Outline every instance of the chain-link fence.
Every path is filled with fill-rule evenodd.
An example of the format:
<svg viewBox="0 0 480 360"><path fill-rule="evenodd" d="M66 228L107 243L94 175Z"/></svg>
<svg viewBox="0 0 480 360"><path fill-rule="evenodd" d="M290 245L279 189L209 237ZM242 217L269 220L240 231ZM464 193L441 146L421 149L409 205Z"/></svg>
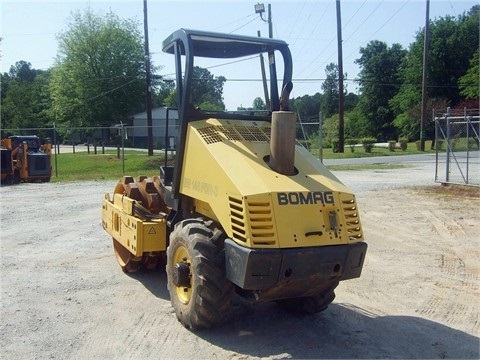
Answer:
<svg viewBox="0 0 480 360"><path fill-rule="evenodd" d="M435 179L437 182L454 184L464 184L480 186L480 145L479 141L480 125L479 109L470 110L466 109L460 110L452 110L449 108L443 113L434 111L433 115L435 123L436 161L436 166Z"/></svg>
<svg viewBox="0 0 480 360"><path fill-rule="evenodd" d="M147 145L147 126L127 126L121 123L111 127L86 127L70 128L66 131L60 132L58 128L54 127L42 128L4 128L0 129L0 139L6 138L13 135L20 136L35 135L39 137L42 143L48 143L52 144L52 164L53 176L57 177L62 175L62 169L58 161L58 155L64 153L85 153L93 155L110 154L120 160L118 163L118 170L119 174L125 174L125 171L130 171L125 166L125 151L131 149L135 150L148 156ZM153 143L154 155L163 155L167 152L172 156L177 137L177 127L174 122L167 132L163 124L163 128L153 127Z"/></svg>

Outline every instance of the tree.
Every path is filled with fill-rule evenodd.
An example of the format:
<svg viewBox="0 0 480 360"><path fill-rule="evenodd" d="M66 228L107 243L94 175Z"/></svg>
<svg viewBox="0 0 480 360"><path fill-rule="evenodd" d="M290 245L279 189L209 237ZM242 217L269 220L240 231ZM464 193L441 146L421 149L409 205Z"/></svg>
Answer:
<svg viewBox="0 0 480 360"><path fill-rule="evenodd" d="M339 76L338 67L335 63L331 63L327 65L325 70L326 74L326 78L321 87L323 92L321 107L324 117L329 117L334 114L338 112L339 90L339 81L338 83Z"/></svg>
<svg viewBox="0 0 480 360"><path fill-rule="evenodd" d="M226 78L222 76L216 77L213 76L208 69L194 66L193 70L191 96L190 100L191 104L203 110L225 110L225 106L223 100L223 86L226 80ZM177 107L177 92L175 88L165 99L165 104L168 106Z"/></svg>
<svg viewBox="0 0 480 360"><path fill-rule="evenodd" d="M479 77L480 71L479 64L480 60L479 55L479 50L477 49L470 61L470 65L468 70L465 75L459 78L458 85L459 83L460 94L467 99L478 99L480 96L480 86Z"/></svg>
<svg viewBox="0 0 480 360"><path fill-rule="evenodd" d="M322 100L322 95L317 92L314 96L306 95L298 97L293 100L293 107L294 109L302 119L307 118L314 117L318 118L319 113Z"/></svg>
<svg viewBox="0 0 480 360"><path fill-rule="evenodd" d="M49 111L51 105L48 87L51 72L33 69L30 63L24 61L20 61L11 67L9 73L5 73L2 77L2 93L1 110L2 128L39 128L46 127L52 123Z"/></svg>
<svg viewBox="0 0 480 360"><path fill-rule="evenodd" d="M152 96L153 100L153 106L155 107L164 106L168 106L167 104L169 101L170 96L174 91L175 90L174 83L173 81L164 81L160 80L153 88L153 92Z"/></svg>
<svg viewBox="0 0 480 360"><path fill-rule="evenodd" d="M252 107L253 110L266 110L266 105L264 101L261 97L256 97L253 102Z"/></svg>
<svg viewBox="0 0 480 360"><path fill-rule="evenodd" d="M381 141L385 141L397 138L396 130L392 123L394 119L394 113L389 104L389 102L398 91L399 81L397 70L401 63L406 53L399 44L394 44L389 48L386 43L376 40L368 43L366 47L361 47L360 50L361 57L355 61L361 68L359 75L359 81L361 93L358 105L358 109L362 112L366 121L366 135L374 137Z"/></svg>
<svg viewBox="0 0 480 360"><path fill-rule="evenodd" d="M462 97L467 95L461 91L470 92L466 88L470 89L467 75L472 67L471 60L478 49L479 39L478 23L480 5L476 5L466 14L460 15L456 18L450 16L442 17L431 22L430 29L428 80L428 98L431 99L430 103L443 103L453 107L462 101ZM423 64L424 28L416 34L416 40L410 46L407 54L399 68L399 73L402 84L398 92L393 98L390 103L398 118L394 123L405 127L405 131L400 128L401 132L411 134L412 130L418 128L419 118L415 117L413 109L421 102L421 96ZM472 69L474 80L478 87L478 70ZM432 108L427 108L427 112L431 112Z"/></svg>
<svg viewBox="0 0 480 360"><path fill-rule="evenodd" d="M430 87L429 94L432 98L442 98L450 100L453 106L461 100L461 96L457 84L459 78L467 72L470 60L478 49L479 39L479 17L478 13L470 15L461 15L456 19L449 16L439 19L432 24L431 32L429 82ZM476 44L476 47L471 45Z"/></svg>
<svg viewBox="0 0 480 360"><path fill-rule="evenodd" d="M51 89L53 104L53 111L58 122L68 127L89 126L108 126L121 122L126 122L129 115L144 108L145 90L145 70L143 46L143 39L137 23L131 20L121 20L111 12L104 17L97 16L88 9L83 13L77 12L72 15L68 30L59 36L58 53L56 63L52 74Z"/></svg>
<svg viewBox="0 0 480 360"><path fill-rule="evenodd" d="M192 90L191 94L192 98L191 100L192 104L206 110L224 110L225 106L223 102L223 86L226 80L226 77L220 76L215 78L208 69L207 69L196 66L193 69Z"/></svg>

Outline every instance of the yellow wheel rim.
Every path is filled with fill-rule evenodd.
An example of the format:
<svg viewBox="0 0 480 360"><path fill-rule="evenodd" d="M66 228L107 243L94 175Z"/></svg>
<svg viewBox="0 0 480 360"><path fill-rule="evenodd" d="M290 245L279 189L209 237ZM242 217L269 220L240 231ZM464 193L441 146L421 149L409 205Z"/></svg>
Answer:
<svg viewBox="0 0 480 360"><path fill-rule="evenodd" d="M190 277L190 287L175 286L175 290L178 298L182 303L187 304L190 300L192 296L192 280ZM189 254L187 250L184 246L179 246L176 250L174 256L173 263L174 265L181 262L185 262L191 266L191 260Z"/></svg>

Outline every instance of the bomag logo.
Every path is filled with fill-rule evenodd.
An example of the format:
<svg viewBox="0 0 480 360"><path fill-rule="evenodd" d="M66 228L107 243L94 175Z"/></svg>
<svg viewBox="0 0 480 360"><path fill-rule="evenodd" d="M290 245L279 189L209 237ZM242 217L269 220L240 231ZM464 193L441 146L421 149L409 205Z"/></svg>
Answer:
<svg viewBox="0 0 480 360"><path fill-rule="evenodd" d="M277 193L277 199L279 205L302 205L325 204L334 204L334 199L332 191L322 192L317 192L297 192L281 193Z"/></svg>

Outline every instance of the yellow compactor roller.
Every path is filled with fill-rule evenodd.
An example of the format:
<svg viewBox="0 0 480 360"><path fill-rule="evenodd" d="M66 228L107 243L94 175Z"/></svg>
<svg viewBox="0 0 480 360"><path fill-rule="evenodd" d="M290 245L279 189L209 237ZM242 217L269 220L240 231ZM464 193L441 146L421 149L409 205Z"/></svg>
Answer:
<svg viewBox="0 0 480 360"><path fill-rule="evenodd" d="M354 194L303 147L295 143L295 113L288 110L288 97L292 87L292 59L287 43L279 40L179 29L163 42L163 51L174 55L176 66L177 99L180 125L174 167L163 166L159 177L125 177L119 181L112 195L105 194L102 209L102 226L112 237L117 260L124 271L131 272L143 267L154 268L166 260L167 285L177 318L186 327L196 329L210 327L224 321L230 310L233 293L252 301L273 301L290 311L314 313L324 310L335 299L334 291L340 281L360 277L367 248L364 238ZM204 111L194 108L190 102L194 61L197 56L221 59L249 57L261 53L269 55L271 111L263 114L238 114L225 112ZM280 96L277 84L276 57L283 59L283 79Z"/></svg>

